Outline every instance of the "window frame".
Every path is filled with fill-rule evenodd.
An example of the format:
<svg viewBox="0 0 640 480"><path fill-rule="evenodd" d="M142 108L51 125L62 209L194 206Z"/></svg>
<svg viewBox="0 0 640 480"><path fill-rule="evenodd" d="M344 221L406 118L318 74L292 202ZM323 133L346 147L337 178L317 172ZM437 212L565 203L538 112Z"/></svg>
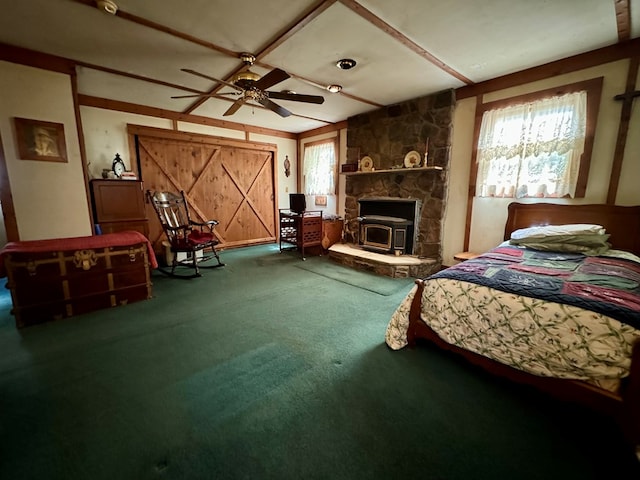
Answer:
<svg viewBox="0 0 640 480"><path fill-rule="evenodd" d="M525 103L530 103L551 97L585 90L587 94L587 113L584 150L581 157L575 196L574 198L584 198L587 186L598 114L601 98L604 77L598 77L592 79L498 100L485 103L481 103L481 97L478 97L475 120L474 133L469 189L470 203L476 195L478 166L477 162L478 144L483 114L487 111Z"/></svg>
<svg viewBox="0 0 640 480"><path fill-rule="evenodd" d="M338 136L330 138L304 143L302 155L302 163L300 171L301 179L301 191L306 193L306 178L304 174L305 169L304 164L307 147L311 147L326 144L332 144L334 152L334 165L333 169L334 181L334 191L326 195L338 196L338 185L339 175L338 177L339 160L338 151L339 153ZM316 196L311 194L309 195Z"/></svg>

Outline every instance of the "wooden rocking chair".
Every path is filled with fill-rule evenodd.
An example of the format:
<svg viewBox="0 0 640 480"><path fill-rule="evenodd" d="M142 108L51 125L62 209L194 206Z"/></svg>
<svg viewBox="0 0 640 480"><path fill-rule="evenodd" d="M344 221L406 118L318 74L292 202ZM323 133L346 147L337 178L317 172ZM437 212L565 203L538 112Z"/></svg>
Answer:
<svg viewBox="0 0 640 480"><path fill-rule="evenodd" d="M147 190L147 196L154 208L169 242L173 258L170 272L161 270L171 276L177 278L192 278L201 276L199 268L216 268L225 265L221 262L215 247L219 242L213 232L214 228L219 222L215 220L209 220L203 223L191 220L187 203L183 190L179 195L169 192ZM190 275L177 274L176 269L179 265L194 269L194 273ZM217 264L209 265L205 263L215 257ZM186 255L186 258L178 259L179 254ZM206 249L210 250L208 255L203 254Z"/></svg>

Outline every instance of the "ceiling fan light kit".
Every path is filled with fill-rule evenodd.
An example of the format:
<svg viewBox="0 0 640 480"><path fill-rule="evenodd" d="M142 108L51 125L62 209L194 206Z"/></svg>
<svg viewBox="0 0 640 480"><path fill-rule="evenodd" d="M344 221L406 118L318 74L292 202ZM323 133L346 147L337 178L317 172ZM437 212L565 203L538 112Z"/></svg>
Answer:
<svg viewBox="0 0 640 480"><path fill-rule="evenodd" d="M111 0L97 0L96 3L97 7L101 10L109 14L114 15L117 13L118 7L116 3Z"/></svg>
<svg viewBox="0 0 640 480"><path fill-rule="evenodd" d="M236 84L236 83L240 84L243 82L255 82L259 80L261 76L256 73L249 70L245 70L235 74L232 80L232 83Z"/></svg>
<svg viewBox="0 0 640 480"><path fill-rule="evenodd" d="M288 73L278 68L272 70L263 77L247 69L234 74L230 81L221 80L198 72L194 70L183 68L183 71L233 88L240 97L224 112L222 116L228 116L233 114L243 105L250 101L256 102L283 117L291 116L291 112L285 108L273 102L271 98L283 100L320 104L324 103L324 96L298 94L290 90L284 90L280 92L272 91L267 91L267 89L291 77ZM255 63L255 56L248 53L241 53L240 59L248 68ZM171 98L204 97L215 97L214 90L210 93L205 93L196 95L176 96Z"/></svg>

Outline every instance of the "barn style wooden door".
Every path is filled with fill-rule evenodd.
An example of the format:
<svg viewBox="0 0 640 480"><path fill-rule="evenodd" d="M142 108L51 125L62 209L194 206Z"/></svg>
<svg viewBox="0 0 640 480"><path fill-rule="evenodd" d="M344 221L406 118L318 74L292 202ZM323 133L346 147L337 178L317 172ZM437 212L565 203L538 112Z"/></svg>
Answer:
<svg viewBox="0 0 640 480"><path fill-rule="evenodd" d="M276 183L274 163L276 145L237 141L222 138L129 126L129 132L136 147L141 177L146 189L178 192L183 189L188 201L191 215L194 220L216 219L220 222L215 231L222 248L274 242L276 238L276 214L277 210L275 188ZM156 250L160 251L164 236L151 205L147 205L147 214L150 221L150 238Z"/></svg>

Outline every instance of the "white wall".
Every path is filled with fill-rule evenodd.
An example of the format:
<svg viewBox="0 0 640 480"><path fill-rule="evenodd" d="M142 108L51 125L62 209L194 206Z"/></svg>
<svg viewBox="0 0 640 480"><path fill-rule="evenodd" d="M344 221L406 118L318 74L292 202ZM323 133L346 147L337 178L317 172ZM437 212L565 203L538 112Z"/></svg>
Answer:
<svg viewBox="0 0 640 480"><path fill-rule="evenodd" d="M612 98L625 90L628 60L623 60L544 80L488 94L483 97L483 102L491 101L603 76L604 81L586 194L584 198L572 200L558 199L556 203L605 203L608 190L622 104ZM443 265L454 265L453 255L463 250L469 181L469 176L473 139L476 99L468 98L457 102L454 119L452 152L449 175L450 179L443 231ZM504 226L507 214L507 205L516 199L488 198L473 198L469 251L482 252L495 246L503 240ZM616 204L625 205L640 205L640 189L637 184L640 177L640 162L636 161L640 153L640 108L636 100L633 110ZM523 199L517 201L532 202L536 199Z"/></svg>
<svg viewBox="0 0 640 480"><path fill-rule="evenodd" d="M86 151L89 179L102 178L102 169L111 169L116 152L123 160L127 170L135 170L136 158L130 158L130 151L128 143L127 124L132 124L160 128L170 129L172 125L171 121L148 116L131 114L91 107L80 106L80 111Z"/></svg>
<svg viewBox="0 0 640 480"><path fill-rule="evenodd" d="M77 132L70 77L67 75L6 62L0 60L0 129L20 240L32 240L90 235L92 230ZM13 117L19 117L54 122L63 124L68 163L23 160L18 158L14 132Z"/></svg>
<svg viewBox="0 0 640 480"><path fill-rule="evenodd" d="M289 193L296 192L297 174L297 161L296 140L292 139L277 137L272 137L256 134L250 134L250 140L252 141L275 144L277 145L277 157L275 161L276 176L278 184L277 187L277 194L278 208L289 208ZM290 163L290 174L288 178L285 174L284 162L287 155Z"/></svg>

